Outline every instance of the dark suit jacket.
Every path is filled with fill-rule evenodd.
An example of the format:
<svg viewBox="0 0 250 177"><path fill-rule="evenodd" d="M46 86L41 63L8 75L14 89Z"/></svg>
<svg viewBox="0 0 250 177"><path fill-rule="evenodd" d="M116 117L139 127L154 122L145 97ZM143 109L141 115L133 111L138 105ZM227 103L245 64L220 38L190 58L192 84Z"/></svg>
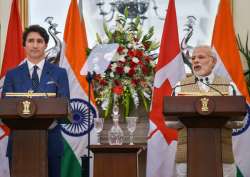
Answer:
<svg viewBox="0 0 250 177"><path fill-rule="evenodd" d="M39 87L37 92L50 92L57 93L57 96L61 97L65 97L69 98L70 96L69 90L69 86L67 74L65 69L59 67L46 61L45 61L40 80ZM27 61L21 65L7 72L4 83L3 90L2 92L4 97L4 93L9 92L26 92L32 89L32 81L29 73ZM63 152L63 143L59 124L56 127L49 131L48 142L48 156L61 156Z"/></svg>

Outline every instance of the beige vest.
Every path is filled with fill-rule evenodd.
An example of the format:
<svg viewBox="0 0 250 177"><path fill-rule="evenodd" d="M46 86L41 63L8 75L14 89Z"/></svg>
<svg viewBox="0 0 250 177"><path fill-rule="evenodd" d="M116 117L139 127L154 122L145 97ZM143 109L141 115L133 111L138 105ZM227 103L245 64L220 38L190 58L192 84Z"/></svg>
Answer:
<svg viewBox="0 0 250 177"><path fill-rule="evenodd" d="M232 148L232 129L224 128L221 129L222 157L222 162L225 163L234 163L234 160ZM188 129L184 128L178 132L178 142L176 156L176 163L186 163L187 161L187 130ZM181 92L201 92L199 93L205 92L200 90L197 84L193 84L195 85L190 85L181 87ZM213 84L229 84L229 82L225 78L221 77L215 75L214 79ZM192 76L185 79L180 83L181 85L194 82L196 77ZM228 86L212 86L222 92L228 92ZM208 91L213 95L219 95L219 93L211 89Z"/></svg>

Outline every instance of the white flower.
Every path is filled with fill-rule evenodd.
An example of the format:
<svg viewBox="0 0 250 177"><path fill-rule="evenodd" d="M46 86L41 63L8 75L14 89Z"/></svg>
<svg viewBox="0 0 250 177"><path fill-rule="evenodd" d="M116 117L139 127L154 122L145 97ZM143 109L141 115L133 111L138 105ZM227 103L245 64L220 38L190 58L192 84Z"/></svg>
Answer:
<svg viewBox="0 0 250 177"><path fill-rule="evenodd" d="M133 48L133 46L130 42L127 46L129 48Z"/></svg>
<svg viewBox="0 0 250 177"><path fill-rule="evenodd" d="M118 59L118 61L126 62L124 61L126 61L125 58L126 55L120 55Z"/></svg>
<svg viewBox="0 0 250 177"><path fill-rule="evenodd" d="M105 98L101 105L101 106L103 110L107 110L108 108L109 103L109 99L107 98Z"/></svg>
<svg viewBox="0 0 250 177"><path fill-rule="evenodd" d="M113 62L115 62L119 59L120 55L117 53L115 53L112 59Z"/></svg>
<svg viewBox="0 0 250 177"><path fill-rule="evenodd" d="M112 78L114 78L114 73L112 71L110 74L111 79Z"/></svg>
<svg viewBox="0 0 250 177"><path fill-rule="evenodd" d="M128 51L128 49L126 47L124 50L123 48L124 55L127 55Z"/></svg>
<svg viewBox="0 0 250 177"><path fill-rule="evenodd" d="M117 65L117 63L112 63L111 65L111 69L112 71L116 71Z"/></svg>
<svg viewBox="0 0 250 177"><path fill-rule="evenodd" d="M118 30L119 31L123 31L123 27L122 24L118 23L117 22L116 27Z"/></svg>
<svg viewBox="0 0 250 177"><path fill-rule="evenodd" d="M130 71L130 67L129 66L125 66L124 68L124 72L127 73Z"/></svg>
<svg viewBox="0 0 250 177"><path fill-rule="evenodd" d="M141 49L142 48L141 44L137 43L134 45L135 50L136 49Z"/></svg>
<svg viewBox="0 0 250 177"><path fill-rule="evenodd" d="M133 101L136 108L138 108L138 107L140 103L139 102L139 98L137 93L136 90L131 87L130 90L132 94Z"/></svg>
<svg viewBox="0 0 250 177"><path fill-rule="evenodd" d="M133 57L132 60L134 63L138 63L139 61L139 59L135 57Z"/></svg>
<svg viewBox="0 0 250 177"><path fill-rule="evenodd" d="M101 73L100 77L101 75L101 78L105 78L106 77L106 73L104 72L105 73Z"/></svg>

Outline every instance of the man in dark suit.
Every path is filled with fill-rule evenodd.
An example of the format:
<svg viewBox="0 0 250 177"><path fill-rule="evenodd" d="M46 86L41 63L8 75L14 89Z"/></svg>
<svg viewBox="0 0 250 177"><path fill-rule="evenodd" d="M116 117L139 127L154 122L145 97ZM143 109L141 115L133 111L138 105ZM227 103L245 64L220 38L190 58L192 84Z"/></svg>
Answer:
<svg viewBox="0 0 250 177"><path fill-rule="evenodd" d="M25 49L26 55L26 59L24 63L13 69L7 72L4 83L3 90L2 94L9 92L27 92L32 90L34 92L52 92L57 94L57 96L70 98L69 89L69 85L66 70L48 62L45 59L45 50L47 46L49 40L49 36L44 28L38 25L31 25L30 27L26 28L23 34L23 45ZM60 177L60 169L61 157L63 153L63 145L62 136L60 130L60 126L58 124L49 130L48 143L48 163L49 177Z"/></svg>

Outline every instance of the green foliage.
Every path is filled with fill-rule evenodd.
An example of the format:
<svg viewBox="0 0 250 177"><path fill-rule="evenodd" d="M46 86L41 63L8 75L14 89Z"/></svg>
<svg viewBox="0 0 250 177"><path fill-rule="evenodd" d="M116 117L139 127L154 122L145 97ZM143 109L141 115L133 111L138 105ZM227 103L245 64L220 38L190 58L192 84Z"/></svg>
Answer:
<svg viewBox="0 0 250 177"><path fill-rule="evenodd" d="M101 44L103 43L101 39L101 38L97 32L96 34L96 38L98 43Z"/></svg>

